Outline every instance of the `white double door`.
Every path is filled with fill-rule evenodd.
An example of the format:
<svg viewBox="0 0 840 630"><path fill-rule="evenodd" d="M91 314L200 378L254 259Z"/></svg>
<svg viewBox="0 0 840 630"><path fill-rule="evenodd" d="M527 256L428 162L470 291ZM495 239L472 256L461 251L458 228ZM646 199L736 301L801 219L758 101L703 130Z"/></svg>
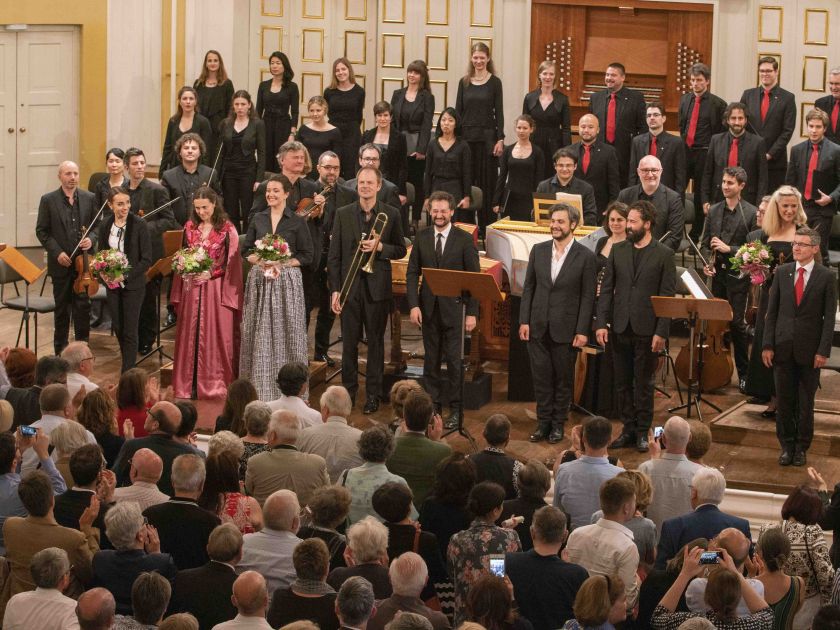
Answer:
<svg viewBox="0 0 840 630"><path fill-rule="evenodd" d="M58 187L57 167L64 160L77 160L79 120L79 74L78 33L74 27L52 27L16 31L0 30L0 241L21 247L38 245L35 229L39 199L42 194Z"/></svg>

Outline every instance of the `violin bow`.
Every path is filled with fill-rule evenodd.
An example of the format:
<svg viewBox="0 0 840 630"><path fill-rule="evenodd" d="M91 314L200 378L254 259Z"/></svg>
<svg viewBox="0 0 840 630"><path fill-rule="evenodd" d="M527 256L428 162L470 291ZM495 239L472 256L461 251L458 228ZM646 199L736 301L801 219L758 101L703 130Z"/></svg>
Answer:
<svg viewBox="0 0 840 630"><path fill-rule="evenodd" d="M86 239L103 212L105 206L107 205L108 201L106 200L102 205L92 221L91 221L89 226L84 232L80 240L76 245L70 255L71 260L75 254L79 249L82 241Z"/></svg>
<svg viewBox="0 0 840 630"><path fill-rule="evenodd" d="M168 202L149 212L144 214L141 218L145 219L149 217L171 205L177 201L182 197L179 196L174 198Z"/></svg>
<svg viewBox="0 0 840 630"><path fill-rule="evenodd" d="M697 246L687 233L685 237L692 247L697 255L703 263L704 267L708 267L709 263L704 257Z"/></svg>
<svg viewBox="0 0 840 630"><path fill-rule="evenodd" d="M206 184L212 187L212 182L217 165L220 158L221 153L223 145L220 141L220 145L215 159L213 165L209 179L209 180Z"/></svg>

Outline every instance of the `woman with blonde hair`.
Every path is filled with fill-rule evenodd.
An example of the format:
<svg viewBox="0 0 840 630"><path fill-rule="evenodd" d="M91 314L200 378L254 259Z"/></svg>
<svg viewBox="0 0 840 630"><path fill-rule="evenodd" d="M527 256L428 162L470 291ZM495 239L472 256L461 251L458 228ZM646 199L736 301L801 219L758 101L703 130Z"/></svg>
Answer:
<svg viewBox="0 0 840 630"><path fill-rule="evenodd" d="M309 120L298 129L295 139L303 144L307 149L311 163L318 165L321 155L325 152L329 151L339 154L342 148L342 138L341 131L327 120L329 106L324 97L317 95L309 99L307 105ZM318 180L320 174L316 168L311 168L307 175L307 179Z"/></svg>
<svg viewBox="0 0 840 630"><path fill-rule="evenodd" d="M550 60L546 60L540 63L537 72L537 88L524 96L522 113L530 116L537 123L531 141L542 150L545 160L543 171L537 174L541 179L549 178L555 173L551 159L557 149L571 145L571 130L569 101L567 96L557 88L556 63Z"/></svg>
<svg viewBox="0 0 840 630"><path fill-rule="evenodd" d="M624 621L626 617L626 595L624 583L617 575L608 576L596 575L588 578L579 589L574 602L573 609L575 618L566 622L563 630L614 630L614 624Z"/></svg>
<svg viewBox="0 0 840 630"><path fill-rule="evenodd" d="M54 449L51 457L55 462L56 467L64 479L68 490L76 485L70 469L70 459L74 452L90 442L88 432L82 424L74 421L67 421L60 424L49 434L50 442Z"/></svg>

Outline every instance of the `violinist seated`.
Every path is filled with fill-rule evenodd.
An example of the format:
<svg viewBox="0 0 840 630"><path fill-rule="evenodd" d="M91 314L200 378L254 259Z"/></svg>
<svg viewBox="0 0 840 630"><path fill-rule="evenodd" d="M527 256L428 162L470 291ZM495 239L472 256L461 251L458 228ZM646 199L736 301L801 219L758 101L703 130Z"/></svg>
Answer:
<svg viewBox="0 0 840 630"><path fill-rule="evenodd" d="M744 392L749 361L745 314L750 285L749 277L739 278L739 273L731 270L730 259L747 240L747 235L756 228L756 207L740 197L747 183L747 174L742 167L727 167L723 169L721 188L725 199L711 206L708 212L701 248L708 264L704 268L704 273L712 279L712 292L715 297L728 300L732 308L733 318L730 324L730 334L740 391Z"/></svg>
<svg viewBox="0 0 840 630"><path fill-rule="evenodd" d="M73 286L77 276L74 272L74 260L84 254L92 253L96 242L96 233L92 229L89 234L84 233L96 219L97 211L94 194L79 188L79 168L73 161L63 161L58 168L59 189L41 196L36 225L36 235L47 253L47 269L52 282L55 304L54 351L57 356L68 345L71 311L76 341L88 341L90 324L90 300L87 292L75 294Z"/></svg>

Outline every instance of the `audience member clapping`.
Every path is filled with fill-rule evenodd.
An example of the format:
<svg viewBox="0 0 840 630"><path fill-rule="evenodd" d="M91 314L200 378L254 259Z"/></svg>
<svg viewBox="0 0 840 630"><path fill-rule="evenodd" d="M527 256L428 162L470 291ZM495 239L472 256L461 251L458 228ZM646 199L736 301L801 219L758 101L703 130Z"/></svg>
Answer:
<svg viewBox="0 0 840 630"><path fill-rule="evenodd" d="M244 483L249 459L253 456L269 449L266 438L272 413L267 403L256 400L247 404L243 413L243 420L246 433L242 439L244 450L239 462L239 480Z"/></svg>
<svg viewBox="0 0 840 630"><path fill-rule="evenodd" d="M113 596L106 588L93 588L80 595L76 608L76 613L80 630L112 630L115 618L115 602Z"/></svg>
<svg viewBox="0 0 840 630"><path fill-rule="evenodd" d="M356 630L366 630L368 621L375 613L375 589L369 581L362 577L355 576L347 579L342 585L338 593L337 599L336 610L341 626L347 628L352 628Z"/></svg>
<svg viewBox="0 0 840 630"><path fill-rule="evenodd" d="M802 577L788 575L783 571L791 550L790 542L779 527L772 527L762 533L756 546L754 560L758 573L757 578L764 587L764 598L773 610L775 627L788 628L798 626L794 619L805 597L805 583Z"/></svg>
<svg viewBox="0 0 840 630"><path fill-rule="evenodd" d="M592 576L585 580L575 598L573 609L574 617L563 626L564 630L593 630L598 629L613 630L615 624L622 622L626 619L627 603L625 586L621 578L616 575L599 575Z"/></svg>
<svg viewBox="0 0 840 630"><path fill-rule="evenodd" d="M157 454L148 448L142 448L135 452L130 464L129 471L130 486L116 488L114 492L114 500L118 502L125 501L133 501L137 503L142 511L151 506L166 502L170 497L159 490L157 484L161 477L163 469L163 462Z"/></svg>
<svg viewBox="0 0 840 630"><path fill-rule="evenodd" d="M60 357L68 362L67 386L72 399L83 386L87 395L97 389L98 385L89 379L93 372L95 358L87 342L83 341L73 341L68 344L61 353Z"/></svg>
<svg viewBox="0 0 840 630"><path fill-rule="evenodd" d="M147 412L153 405L152 399L158 388L157 379L151 380L144 369L138 368L132 368L122 373L118 382L116 390L116 401L118 409L117 425L122 436L125 421L130 420L134 427L134 436L139 438L148 435L148 430L145 425L147 420Z"/></svg>
<svg viewBox="0 0 840 630"><path fill-rule="evenodd" d="M113 496L116 480L113 472L105 469L105 461L99 446L95 444L86 444L75 451L70 458L70 472L74 480L74 485L64 493L55 497L54 516L59 525L78 529L81 516L90 504L92 495L98 496L100 504L99 512L94 524L100 535L100 549L112 548L105 533L105 517L113 502Z"/></svg>
<svg viewBox="0 0 840 630"><path fill-rule="evenodd" d="M343 471L363 464L357 445L362 431L348 424L348 419L352 410L352 400L347 390L341 386L329 386L322 395L320 402L322 422L302 429L297 444L298 449L302 452L315 454L324 458L331 483L335 483Z"/></svg>
<svg viewBox="0 0 840 630"><path fill-rule="evenodd" d="M502 486L505 490L507 499L513 499L518 496L514 482L523 464L514 458L506 454L504 450L509 443L511 424L509 418L503 414L493 414L487 418L483 431L483 436L488 445L483 451L469 455L476 467L478 482L485 481L492 481Z"/></svg>
<svg viewBox="0 0 840 630"><path fill-rule="evenodd" d="M140 574L135 580L131 589L132 616L116 614L113 629L118 630L140 630L148 627L156 628L162 620L169 604L172 590L169 580L155 572L146 572Z"/></svg>
<svg viewBox="0 0 840 630"><path fill-rule="evenodd" d="M306 524L302 525L297 536L302 539L319 538L326 544L329 554L329 561L330 569L347 566L344 559L344 552L346 548L346 537L337 529L346 524L351 498L350 492L346 487L338 486L325 486L315 491L305 511L308 517Z"/></svg>
<svg viewBox="0 0 840 630"><path fill-rule="evenodd" d="M258 400L258 395L252 382L246 378L239 378L230 383L222 412L216 419L214 433L224 430L228 430L240 436L245 435L244 411L247 405L252 402Z"/></svg>
<svg viewBox="0 0 840 630"><path fill-rule="evenodd" d="M30 571L36 590L16 594L9 601L6 607L2 625L5 630L64 630L78 627L75 610L76 602L63 594L70 582L70 563L67 553L62 549L51 547L34 554L31 561Z"/></svg>
<svg viewBox="0 0 840 630"><path fill-rule="evenodd" d="M521 517L522 522L517 524L514 529L519 536L523 551L531 549L533 545L530 529L534 512L546 505L545 497L549 490L551 482L551 474L544 464L536 459L533 459L519 469L515 484L517 491L517 498L505 500L502 514L499 520L503 522L512 517L516 516Z"/></svg>
<svg viewBox="0 0 840 630"><path fill-rule="evenodd" d="M471 522L471 516L467 508L468 497L476 482L476 472L473 463L461 453L454 453L439 464L435 473L435 480L430 494L420 507L419 521L423 530L433 533L437 538L442 555L445 559L450 540L455 533L467 529Z"/></svg>
<svg viewBox="0 0 840 630"><path fill-rule="evenodd" d="M239 466L239 457L234 451L217 451L208 456L206 463L206 478L202 493L198 500L199 506L219 516L223 523L230 522L237 526L243 534L252 533L262 528L262 511L258 502L253 498L241 493L238 474Z"/></svg>
<svg viewBox="0 0 840 630"><path fill-rule="evenodd" d="M429 579L427 565L421 556L411 551L406 551L391 561L389 575L393 591L391 597L378 602L376 615L369 621L368 630L383 630L387 627L393 627L392 621L396 618L401 618L407 614L416 614L427 620L434 630L447 630L450 626L449 620L442 612L432 609L425 605L421 595Z"/></svg>
<svg viewBox="0 0 840 630"><path fill-rule="evenodd" d="M123 443L128 439L133 439L133 425L129 423L123 430L125 437L120 435L116 424L116 405L114 401L105 391L98 389L86 395L77 411L76 418L81 425L93 434L97 442L102 448L108 467L112 469Z"/></svg>
<svg viewBox="0 0 840 630"><path fill-rule="evenodd" d="M307 364L300 362L290 362L281 367L278 373L276 382L281 392L281 397L268 403L272 411L283 410L293 411L298 418L302 429L323 424L322 414L310 407L307 403L309 393L308 389L309 369Z"/></svg>
<svg viewBox="0 0 840 630"><path fill-rule="evenodd" d="M513 611L511 590L501 577L485 574L478 578L470 588L466 600L466 619L480 624L488 630L533 630L532 623Z"/></svg>
<svg viewBox="0 0 840 630"><path fill-rule="evenodd" d="M371 584L377 599L383 599L391 596L392 590L388 574L388 531L385 525L372 517L367 517L349 528L347 534L347 548L345 552L346 567L341 567L331 570L326 583L338 590L350 578L357 576L362 577Z"/></svg>
<svg viewBox="0 0 840 630"><path fill-rule="evenodd" d="M72 488L77 484L70 467L70 462L73 454L82 447L87 445L99 447L98 445L89 443L88 431L78 422L69 421L58 426L50 433L49 437L52 450L51 458L64 479L68 488Z"/></svg>

